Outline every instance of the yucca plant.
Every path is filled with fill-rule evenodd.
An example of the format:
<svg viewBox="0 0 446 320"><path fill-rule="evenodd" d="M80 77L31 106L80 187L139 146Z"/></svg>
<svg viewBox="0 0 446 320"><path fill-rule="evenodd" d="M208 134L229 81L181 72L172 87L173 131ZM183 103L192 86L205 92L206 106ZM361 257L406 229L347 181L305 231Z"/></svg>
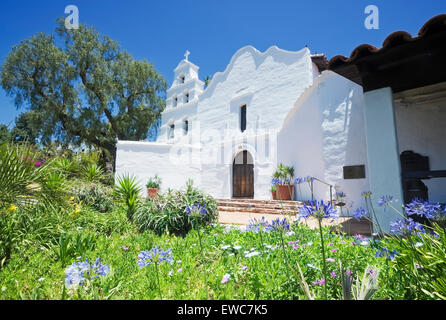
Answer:
<svg viewBox="0 0 446 320"><path fill-rule="evenodd" d="M127 209L127 216L130 221L133 221L133 216L136 210L137 204L139 200L140 194L142 189L137 182L135 177L127 174L117 178L117 183L115 186L115 192L118 197L125 202Z"/></svg>
<svg viewBox="0 0 446 320"><path fill-rule="evenodd" d="M75 162L69 159L65 158L55 158L51 165L51 169L62 174L67 177L72 177L77 174L76 173L78 168Z"/></svg>
<svg viewBox="0 0 446 320"><path fill-rule="evenodd" d="M81 174L84 179L89 182L99 182L103 179L104 175L104 171L101 167L96 164L89 164L86 166L82 168Z"/></svg>
<svg viewBox="0 0 446 320"><path fill-rule="evenodd" d="M40 195L41 188L40 184L46 166L37 165L38 159L37 154L33 152L29 146L14 145L5 143L0 145L0 207L8 207L12 204L17 204L26 197L31 196L36 197Z"/></svg>

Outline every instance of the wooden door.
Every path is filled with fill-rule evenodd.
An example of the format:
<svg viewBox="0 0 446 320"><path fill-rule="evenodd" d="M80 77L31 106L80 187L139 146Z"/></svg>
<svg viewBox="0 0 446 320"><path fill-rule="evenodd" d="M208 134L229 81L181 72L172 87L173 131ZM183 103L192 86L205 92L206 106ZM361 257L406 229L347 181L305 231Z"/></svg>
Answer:
<svg viewBox="0 0 446 320"><path fill-rule="evenodd" d="M234 159L233 166L233 198L254 198L254 174L253 170L254 164L247 164L247 151L242 151L244 152L243 157L243 164L236 164Z"/></svg>

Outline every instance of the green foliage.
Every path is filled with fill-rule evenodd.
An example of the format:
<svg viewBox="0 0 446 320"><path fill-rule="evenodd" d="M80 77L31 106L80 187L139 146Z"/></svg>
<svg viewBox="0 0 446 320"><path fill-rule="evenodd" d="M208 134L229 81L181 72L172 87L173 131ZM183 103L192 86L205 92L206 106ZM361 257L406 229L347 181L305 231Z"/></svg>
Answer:
<svg viewBox="0 0 446 320"><path fill-rule="evenodd" d="M85 180L89 182L100 182L104 177L104 171L102 168L95 164L88 164L86 167L82 168L82 175Z"/></svg>
<svg viewBox="0 0 446 320"><path fill-rule="evenodd" d="M86 252L94 249L96 240L95 239L95 235L92 233L88 233L85 235L79 233L75 235L69 234L64 234L60 236L57 245L52 247L52 251L56 257L56 260L61 262L62 266L66 266L74 258L79 256L82 257Z"/></svg>
<svg viewBox="0 0 446 320"><path fill-rule="evenodd" d="M115 186L115 192L118 198L125 202L126 208L127 216L130 221L132 221L136 210L140 195L141 188L136 181L136 179L134 176L126 175L117 178L117 183Z"/></svg>
<svg viewBox="0 0 446 320"><path fill-rule="evenodd" d="M434 222L432 233L420 234L404 238L387 236L383 242L382 246L398 252L394 260L388 262L387 271L388 275L385 279L388 286L393 289L394 294L399 293L398 299L439 299L446 300L446 275L444 271L446 268L446 230ZM395 283L400 287L396 291Z"/></svg>
<svg viewBox="0 0 446 320"><path fill-rule="evenodd" d="M150 177L146 185L147 188L150 188L159 189L161 185L161 179L156 173L154 177Z"/></svg>
<svg viewBox="0 0 446 320"><path fill-rule="evenodd" d="M76 162L73 161L67 158L57 158L52 162L51 169L52 169L57 172L61 173L63 175L68 178L74 177L77 173L78 170Z"/></svg>
<svg viewBox="0 0 446 320"><path fill-rule="evenodd" d="M38 160L37 154L33 152L31 148L27 146L14 145L6 143L0 144L0 207L6 208L11 204L18 205L26 197L30 197L45 196L45 194L40 192L41 188L39 184L42 181L44 166L37 167L35 164Z"/></svg>
<svg viewBox="0 0 446 320"><path fill-rule="evenodd" d="M1 84L8 95L14 98L17 107L26 107L28 111L20 116L17 120L15 135L17 141L27 140L31 142L37 139L46 146L54 139L75 146L94 146L112 161L115 154L116 137L122 140L142 140L147 138L149 127L156 122L165 106L164 96L167 82L157 72L152 64L144 60L135 60L126 52L120 48L118 43L105 36L101 36L98 31L83 24L77 29L68 30L64 26L64 19L59 19L55 35L40 33L22 41L13 47L2 66L1 75Z"/></svg>
<svg viewBox="0 0 446 320"><path fill-rule="evenodd" d="M149 230L154 230L157 234L170 233L180 235L186 234L192 227L190 219L186 212L186 208L195 204L204 204L207 211L206 217L200 220L201 225L207 225L216 221L218 216L217 205L215 199L194 187L192 181L189 180L184 190L168 190L165 194L160 194L154 199L147 198L145 202L136 210L135 217L135 223L140 231Z"/></svg>
<svg viewBox="0 0 446 320"><path fill-rule="evenodd" d="M11 133L8 127L8 126L1 124L0 127L0 143L9 142L11 141Z"/></svg>
<svg viewBox="0 0 446 320"><path fill-rule="evenodd" d="M107 187L100 184L92 183L87 183L78 185L70 192L74 195L73 197L75 202L85 205L89 206L96 211L103 213L111 211L115 203L114 202L113 188Z"/></svg>

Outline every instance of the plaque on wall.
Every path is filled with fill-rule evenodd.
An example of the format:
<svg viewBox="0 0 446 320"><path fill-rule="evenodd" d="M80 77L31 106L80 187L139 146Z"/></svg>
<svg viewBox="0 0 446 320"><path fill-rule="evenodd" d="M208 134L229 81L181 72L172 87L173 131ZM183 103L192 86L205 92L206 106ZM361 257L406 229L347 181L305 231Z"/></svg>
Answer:
<svg viewBox="0 0 446 320"><path fill-rule="evenodd" d="M343 167L343 171L344 179L361 179L365 178L365 165L357 165L353 166L345 166Z"/></svg>

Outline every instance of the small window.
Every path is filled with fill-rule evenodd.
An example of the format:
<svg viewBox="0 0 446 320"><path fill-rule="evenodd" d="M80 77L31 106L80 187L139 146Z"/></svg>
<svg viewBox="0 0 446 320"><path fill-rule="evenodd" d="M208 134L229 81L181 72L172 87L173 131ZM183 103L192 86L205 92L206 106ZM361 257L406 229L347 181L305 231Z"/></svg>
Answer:
<svg viewBox="0 0 446 320"><path fill-rule="evenodd" d="M186 93L185 96L185 103L188 103L189 101L189 93Z"/></svg>
<svg viewBox="0 0 446 320"><path fill-rule="evenodd" d="M174 124L171 124L169 128L169 132L168 137L169 139L173 139L174 138L174 134L175 126Z"/></svg>
<svg viewBox="0 0 446 320"><path fill-rule="evenodd" d="M177 107L178 101L178 96L177 98L175 95L174 100L173 106L176 107Z"/></svg>
<svg viewBox="0 0 446 320"><path fill-rule="evenodd" d="M246 105L243 105L240 110L240 126L241 132L244 132L246 129Z"/></svg>
<svg viewBox="0 0 446 320"><path fill-rule="evenodd" d="M180 77L180 82L181 84L185 83L185 76L183 75L181 76Z"/></svg>
<svg viewBox="0 0 446 320"><path fill-rule="evenodd" d="M184 127L183 125L184 132L183 130L184 135L187 135L189 130L189 121L187 120L184 121Z"/></svg>

